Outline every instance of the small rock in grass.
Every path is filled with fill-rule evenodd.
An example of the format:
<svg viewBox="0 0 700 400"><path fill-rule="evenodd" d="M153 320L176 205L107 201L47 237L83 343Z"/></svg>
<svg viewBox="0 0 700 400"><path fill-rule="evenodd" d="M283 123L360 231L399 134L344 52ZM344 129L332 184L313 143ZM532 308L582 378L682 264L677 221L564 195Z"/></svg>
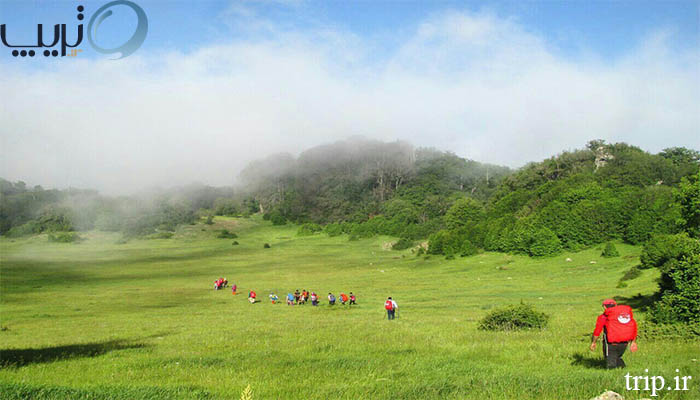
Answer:
<svg viewBox="0 0 700 400"><path fill-rule="evenodd" d="M566 258L566 262L570 262L573 260L570 258Z"/></svg>
<svg viewBox="0 0 700 400"><path fill-rule="evenodd" d="M598 262L594 261L590 261L590 264L595 264Z"/></svg>
<svg viewBox="0 0 700 400"><path fill-rule="evenodd" d="M615 392L611 391L606 391L600 395L589 400L624 400L624 398L619 394Z"/></svg>

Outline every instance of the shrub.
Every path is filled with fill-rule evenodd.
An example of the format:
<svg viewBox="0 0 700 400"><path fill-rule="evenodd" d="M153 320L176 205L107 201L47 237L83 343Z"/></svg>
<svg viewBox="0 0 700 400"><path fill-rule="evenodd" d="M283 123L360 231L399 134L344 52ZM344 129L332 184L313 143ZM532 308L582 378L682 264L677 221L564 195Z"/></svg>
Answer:
<svg viewBox="0 0 700 400"><path fill-rule="evenodd" d="M205 224L210 225L214 224L213 223L213 217L212 215L208 215L206 219Z"/></svg>
<svg viewBox="0 0 700 400"><path fill-rule="evenodd" d="M392 250L404 250L409 248L413 246L413 241L410 240L405 238L400 238L397 242L392 245Z"/></svg>
<svg viewBox="0 0 700 400"><path fill-rule="evenodd" d="M700 323L700 241L690 238L685 234L677 235L662 235L653 237L645 246L641 254L642 265L647 268L656 267L662 272L659 281L659 295L660 300L655 303L650 312L651 321L659 323L675 323L679 322Z"/></svg>
<svg viewBox="0 0 700 400"><path fill-rule="evenodd" d="M154 233L145 237L147 239L169 239L173 237L174 233L165 231L166 232L160 232Z"/></svg>
<svg viewBox="0 0 700 400"><path fill-rule="evenodd" d="M72 243L79 242L83 240L76 232L59 232L57 233L48 235L48 239L50 242L65 243Z"/></svg>
<svg viewBox="0 0 700 400"><path fill-rule="evenodd" d="M24 236L41 233L41 228L39 224L33 220L29 222L18 226L13 227L8 231L4 234L8 237L19 237Z"/></svg>
<svg viewBox="0 0 700 400"><path fill-rule="evenodd" d="M663 266L668 261L681 258L688 255L700 253L700 242L683 234L676 235L656 235L645 245L640 256L641 268L645 269Z"/></svg>
<svg viewBox="0 0 700 400"><path fill-rule="evenodd" d="M605 246L605 247L601 254L602 257L610 258L615 257L619 257L620 255L616 248L614 244L610 242L608 242Z"/></svg>
<svg viewBox="0 0 700 400"><path fill-rule="evenodd" d="M238 237L236 233L232 232L230 232L226 229L224 229L220 231L220 232L217 236L217 238L228 239L235 239Z"/></svg>
<svg viewBox="0 0 700 400"><path fill-rule="evenodd" d="M651 322L643 321L639 323L639 329L638 336L643 339L657 340L662 339L687 340L696 340L700 335L700 323L686 323L664 324L659 324Z"/></svg>
<svg viewBox="0 0 700 400"><path fill-rule="evenodd" d="M343 225L338 223L330 223L324 227L324 231L329 237L333 237L338 236L344 233L343 230Z"/></svg>
<svg viewBox="0 0 700 400"><path fill-rule="evenodd" d="M268 249L271 248L271 247L269 243L265 243L263 247L264 248Z"/></svg>
<svg viewBox="0 0 700 400"><path fill-rule="evenodd" d="M270 221L271 221L273 225L278 226L285 225L287 222L286 218L280 213L278 212L274 212L270 217Z"/></svg>
<svg viewBox="0 0 700 400"><path fill-rule="evenodd" d="M302 225L298 228L297 235L300 236L310 236L316 233L321 231L322 229L318 224L312 223L306 223Z"/></svg>
<svg viewBox="0 0 700 400"><path fill-rule="evenodd" d="M661 269L662 275L660 279L661 293L661 300L655 303L650 313L651 320L660 323L674 323L678 322L693 323L700 323L700 255L695 255L665 264Z"/></svg>
<svg viewBox="0 0 700 400"><path fill-rule="evenodd" d="M239 245L239 242L238 241L234 241L233 240L232 245Z"/></svg>
<svg viewBox="0 0 700 400"><path fill-rule="evenodd" d="M637 266L633 266L627 271L626 272L620 279L621 283L623 281L631 280L635 279L641 275L641 271Z"/></svg>
<svg viewBox="0 0 700 400"><path fill-rule="evenodd" d="M541 329L547 326L549 318L547 314L536 311L532 305L522 303L518 305L514 305L499 309L493 311L481 320L478 326L479 330L497 331L495 330L508 331L524 329Z"/></svg>

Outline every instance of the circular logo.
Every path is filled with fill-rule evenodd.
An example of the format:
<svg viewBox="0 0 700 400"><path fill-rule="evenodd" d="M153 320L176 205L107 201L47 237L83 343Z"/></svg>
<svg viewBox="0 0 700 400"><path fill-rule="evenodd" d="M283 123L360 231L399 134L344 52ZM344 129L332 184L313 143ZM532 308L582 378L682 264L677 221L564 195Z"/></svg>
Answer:
<svg viewBox="0 0 700 400"><path fill-rule="evenodd" d="M108 3L99 8L91 18L88 24L87 31L87 37L92 47L98 52L104 54L110 54L121 53L120 59L128 56L133 53L141 46L145 39L148 29L148 22L147 17L143 9L133 2L126 0L116 0ZM129 40L120 46L113 48L106 49L97 45L93 39L100 25L105 19L114 13L109 8L118 5L124 5L130 7L136 14L138 18L137 28Z"/></svg>
<svg viewBox="0 0 700 400"><path fill-rule="evenodd" d="M631 318L629 314L620 314L617 319L620 323L625 324L629 323L631 320Z"/></svg>

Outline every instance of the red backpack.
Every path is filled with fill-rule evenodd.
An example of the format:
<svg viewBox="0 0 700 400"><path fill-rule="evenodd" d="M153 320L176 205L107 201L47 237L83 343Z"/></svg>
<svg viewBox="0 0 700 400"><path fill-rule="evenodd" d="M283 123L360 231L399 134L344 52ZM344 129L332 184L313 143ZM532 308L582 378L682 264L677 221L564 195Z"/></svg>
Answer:
<svg viewBox="0 0 700 400"><path fill-rule="evenodd" d="M393 302L391 300L387 300L385 303L385 309L388 310L393 310Z"/></svg>
<svg viewBox="0 0 700 400"><path fill-rule="evenodd" d="M619 305L614 307L609 308L604 312L607 318L606 327L607 341L610 343L614 343L627 342L636 339L637 333L637 324L633 317L632 309L628 306L623 305Z"/></svg>

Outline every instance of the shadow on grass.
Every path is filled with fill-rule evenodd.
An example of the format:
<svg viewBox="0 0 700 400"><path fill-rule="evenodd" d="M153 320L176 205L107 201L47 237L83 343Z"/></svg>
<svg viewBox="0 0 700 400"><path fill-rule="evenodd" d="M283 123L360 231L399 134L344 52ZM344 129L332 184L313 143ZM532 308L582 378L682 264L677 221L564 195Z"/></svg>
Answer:
<svg viewBox="0 0 700 400"><path fill-rule="evenodd" d="M572 355L573 360L571 363L572 366L582 366L586 368L599 369L606 369L606 363L604 359L598 357L594 357L581 353L576 353Z"/></svg>
<svg viewBox="0 0 700 400"><path fill-rule="evenodd" d="M103 342L67 345L41 348L11 349L4 349L0 350L0 368L14 368L26 366L32 364L43 363L76 358L95 357L105 354L112 351L146 347L146 344L125 340L114 340Z"/></svg>
<svg viewBox="0 0 700 400"><path fill-rule="evenodd" d="M615 296L614 299L620 304L627 305L631 307L635 310L643 311L647 311L655 302L659 300L657 292L653 294L647 295L643 295L640 293L636 295L631 297Z"/></svg>

